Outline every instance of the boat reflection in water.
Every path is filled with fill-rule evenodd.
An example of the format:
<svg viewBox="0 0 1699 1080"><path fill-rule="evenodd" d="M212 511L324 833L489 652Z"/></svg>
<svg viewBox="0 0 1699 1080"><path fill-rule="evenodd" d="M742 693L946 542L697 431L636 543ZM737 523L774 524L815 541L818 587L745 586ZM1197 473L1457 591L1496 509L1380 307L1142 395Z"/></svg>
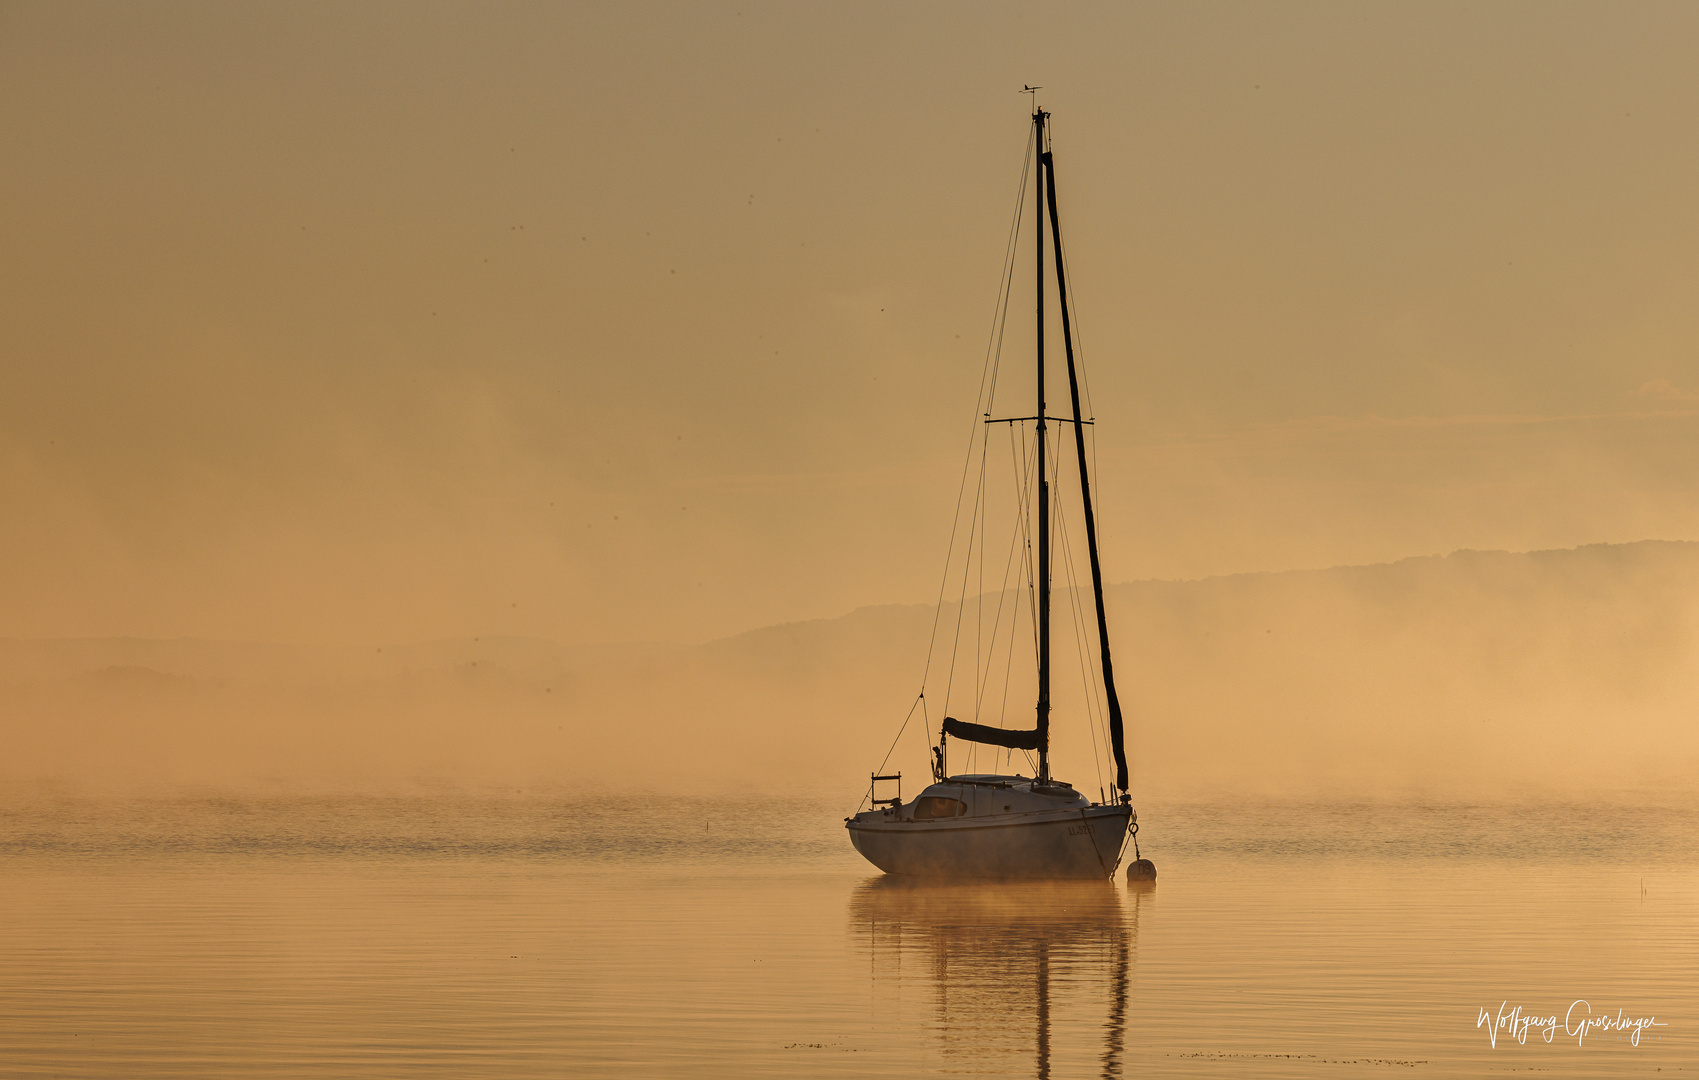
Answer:
<svg viewBox="0 0 1699 1080"><path fill-rule="evenodd" d="M1037 1077L1050 1077L1053 1058L1066 1062L1065 1074L1082 1074L1081 1065L1094 1059L1103 1077L1122 1076L1129 984L1141 907L1154 902L1154 883L1119 885L1112 881L1059 881L1011 883L954 883L886 876L863 881L850 900L851 929L869 957L875 1009L925 1010L949 1071L1010 1073L1009 1058L1032 1053ZM917 1003L917 989L930 1005Z"/></svg>

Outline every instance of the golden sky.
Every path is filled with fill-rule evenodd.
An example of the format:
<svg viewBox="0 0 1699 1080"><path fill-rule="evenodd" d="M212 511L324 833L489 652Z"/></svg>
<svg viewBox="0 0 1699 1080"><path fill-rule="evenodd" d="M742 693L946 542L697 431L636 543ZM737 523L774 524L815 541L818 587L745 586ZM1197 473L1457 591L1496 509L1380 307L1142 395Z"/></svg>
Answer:
<svg viewBox="0 0 1699 1080"><path fill-rule="evenodd" d="M292 5L3 3L0 27L0 637L173 636L366 643L485 633L579 641L705 639L765 624L935 596L1029 120L1022 83L1043 84L1099 441L1106 575L1113 581L1377 561L1471 547L1534 548L1699 535L1699 142L1699 8L1680 4L927 4ZM1009 364L1026 354L1016 311Z"/></svg>

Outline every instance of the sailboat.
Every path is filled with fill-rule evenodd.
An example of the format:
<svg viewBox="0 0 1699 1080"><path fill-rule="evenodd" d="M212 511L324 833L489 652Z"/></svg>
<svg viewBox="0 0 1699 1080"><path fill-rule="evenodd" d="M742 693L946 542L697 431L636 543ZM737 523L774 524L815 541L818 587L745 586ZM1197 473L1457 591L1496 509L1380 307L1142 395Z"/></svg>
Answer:
<svg viewBox="0 0 1699 1080"><path fill-rule="evenodd" d="M943 717L933 756L933 782L909 802L901 799L900 775L873 775L865 798L873 807L844 820L852 843L863 856L887 874L963 878L1103 879L1114 876L1129 834L1137 834L1137 818L1131 804L1121 708L1115 689L1084 433L1080 388L1070 316L1047 113L1034 103L1032 142L1036 196L1036 415L985 419L985 424L1035 422L1036 497L1026 501L1036 515L1037 559L1034 567L1037 682L1036 723L1032 729L1013 729ZM1109 741L1115 763L1114 791L1094 800L1051 773L1051 686L1052 496L1047 430L1052 423L1072 427L1090 566ZM1045 392L1045 220L1049 223L1072 413L1064 418L1049 413ZM1035 775L992 773L946 774L948 739L1037 755ZM879 782L897 781L896 797L877 799Z"/></svg>

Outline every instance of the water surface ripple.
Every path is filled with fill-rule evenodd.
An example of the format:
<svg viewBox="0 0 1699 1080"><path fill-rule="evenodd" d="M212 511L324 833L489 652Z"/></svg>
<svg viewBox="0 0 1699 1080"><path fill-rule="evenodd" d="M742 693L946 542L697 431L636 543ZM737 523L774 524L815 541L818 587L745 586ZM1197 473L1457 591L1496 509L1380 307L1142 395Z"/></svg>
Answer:
<svg viewBox="0 0 1699 1080"><path fill-rule="evenodd" d="M1482 1075L1517 1071L1599 1077L1699 1071L1699 870L1690 847L1699 819L1690 809L1621 806L1199 805L1142 808L1141 846L1162 872L1155 888L1106 883L947 885L882 878L848 849L840 809L790 797L571 799L518 794L478 798L31 800L0 807L0 1077L314 1076L1249 1076ZM1562 1016L1580 998L1594 1012L1658 1018L1636 1047L1618 1032L1566 1036ZM1494 1047L1478 1017L1516 1010L1559 1019L1553 1039L1507 1026Z"/></svg>

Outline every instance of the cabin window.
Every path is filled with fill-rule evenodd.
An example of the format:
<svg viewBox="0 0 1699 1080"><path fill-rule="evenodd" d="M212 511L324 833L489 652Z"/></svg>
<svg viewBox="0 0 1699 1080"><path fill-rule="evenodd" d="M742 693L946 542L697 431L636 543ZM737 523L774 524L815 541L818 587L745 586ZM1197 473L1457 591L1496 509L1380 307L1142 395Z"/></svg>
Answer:
<svg viewBox="0 0 1699 1080"><path fill-rule="evenodd" d="M955 799L940 797L921 797L916 802L913 815L915 819L949 818L965 814L966 808L964 803Z"/></svg>

